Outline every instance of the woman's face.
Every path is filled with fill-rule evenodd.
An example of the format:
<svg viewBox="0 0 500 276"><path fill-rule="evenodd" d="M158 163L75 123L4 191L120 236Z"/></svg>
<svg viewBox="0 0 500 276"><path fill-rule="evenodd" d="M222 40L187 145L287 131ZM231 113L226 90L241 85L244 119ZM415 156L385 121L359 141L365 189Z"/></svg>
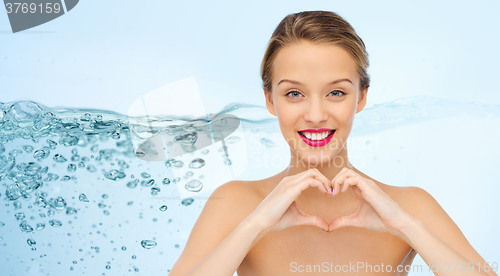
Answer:
<svg viewBox="0 0 500 276"><path fill-rule="evenodd" d="M352 128L355 115L365 107L367 90L359 91L359 78L356 68L356 64L349 54L341 47L329 44L314 44L308 41L302 41L293 45L282 48L278 53L273 64L274 76L272 80L272 93L266 91L266 105L270 113L277 116L282 134L294 153L304 162L314 166L329 163L335 157L344 146ZM321 133L311 135L313 130L320 130ZM323 140L321 135L329 135ZM334 164L339 164L337 159Z"/></svg>

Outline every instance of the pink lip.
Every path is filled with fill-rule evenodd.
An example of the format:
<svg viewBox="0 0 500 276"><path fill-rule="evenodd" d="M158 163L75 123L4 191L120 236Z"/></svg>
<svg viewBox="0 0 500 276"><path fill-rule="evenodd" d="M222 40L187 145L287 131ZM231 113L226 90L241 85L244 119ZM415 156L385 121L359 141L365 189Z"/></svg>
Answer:
<svg viewBox="0 0 500 276"><path fill-rule="evenodd" d="M299 131L301 132L311 132L315 133L329 131L333 130L334 129L322 128L320 129L307 129Z"/></svg>
<svg viewBox="0 0 500 276"><path fill-rule="evenodd" d="M336 131L335 129L332 134L324 139L322 140L311 140L307 138L299 133L299 135L305 143L309 145L310 146L316 147L320 147L325 145L329 143L329 142L333 137ZM321 131L319 132L327 131L329 129L324 129ZM318 132L320 131L310 131L312 132ZM303 130L305 131L309 131L311 130Z"/></svg>

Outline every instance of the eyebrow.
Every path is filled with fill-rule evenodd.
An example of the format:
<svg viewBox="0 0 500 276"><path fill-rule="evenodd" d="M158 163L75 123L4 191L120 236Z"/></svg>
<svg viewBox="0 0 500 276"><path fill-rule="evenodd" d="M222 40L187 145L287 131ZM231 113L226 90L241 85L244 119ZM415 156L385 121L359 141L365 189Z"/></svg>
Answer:
<svg viewBox="0 0 500 276"><path fill-rule="evenodd" d="M287 82L298 85L305 85L297 81L287 79L283 79L278 82L277 87L280 83L285 82ZM345 79L340 79L333 81L329 83L328 84L328 85L332 85L337 83L345 81L349 82L353 85L352 81L350 79L344 78Z"/></svg>

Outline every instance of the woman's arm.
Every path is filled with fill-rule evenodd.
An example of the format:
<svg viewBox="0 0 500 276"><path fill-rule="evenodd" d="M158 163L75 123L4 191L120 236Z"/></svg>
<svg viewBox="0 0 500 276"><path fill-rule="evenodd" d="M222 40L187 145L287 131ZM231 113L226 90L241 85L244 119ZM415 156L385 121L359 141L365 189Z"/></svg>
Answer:
<svg viewBox="0 0 500 276"><path fill-rule="evenodd" d="M257 223L253 222L250 216L249 216L232 231L213 251L185 275L226 275L231 276L236 271L247 254L254 245L266 233L256 227Z"/></svg>
<svg viewBox="0 0 500 276"><path fill-rule="evenodd" d="M356 226L379 232L389 232L405 240L422 258L429 266L432 272L437 276L452 275L469 275L498 276L469 243L458 227L435 200L432 196L422 189L414 187L405 187L403 195L396 196L398 203L386 194L372 181L363 177L349 168L345 168L332 180L335 190L334 195L345 192L350 186L361 201L357 212L348 216L341 216L330 223L329 231L345 226Z"/></svg>
<svg viewBox="0 0 500 276"><path fill-rule="evenodd" d="M406 202L402 203L411 214L407 216L406 221L396 234L410 245L422 258L429 266L435 275L485 275L498 276L492 268L477 252L470 244L458 227L431 195L421 188L413 187L405 187L406 191L404 197ZM497 262L500 260L490 260Z"/></svg>
<svg viewBox="0 0 500 276"><path fill-rule="evenodd" d="M185 248L180 257L170 271L169 275L173 276L182 275L225 275L232 276L237 269L248 252L253 246L265 233L257 228L258 223L252 222L252 216L247 217L249 208L244 203L249 201L250 194L243 192L246 190L243 183L232 181L219 187L211 194L191 232ZM245 201L243 195L247 197Z"/></svg>

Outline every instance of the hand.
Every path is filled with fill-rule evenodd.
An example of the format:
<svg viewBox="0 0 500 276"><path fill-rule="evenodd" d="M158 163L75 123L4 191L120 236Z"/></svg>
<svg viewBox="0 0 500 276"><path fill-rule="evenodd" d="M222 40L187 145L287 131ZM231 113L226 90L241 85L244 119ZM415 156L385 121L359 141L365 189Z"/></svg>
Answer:
<svg viewBox="0 0 500 276"><path fill-rule="evenodd" d="M372 181L363 177L351 169L344 167L335 177L332 181L334 189L333 195L335 196L351 187L359 199L359 206L357 212L351 215L338 217L329 224L329 232L341 227L350 226L362 227L377 232L389 232L393 234L398 235L402 227L406 222L410 215L405 211L393 200L386 194Z"/></svg>
<svg viewBox="0 0 500 276"><path fill-rule="evenodd" d="M330 196L331 181L315 168L302 172L298 174L284 177L281 181L258 206L252 214L257 216L255 221L260 224L261 230L265 232L270 231L280 231L293 226L300 225L311 225L319 227L326 231L328 230L328 223L322 218L317 215L311 215L303 212L297 208L295 201L306 188L311 187L317 187L323 193Z"/></svg>

